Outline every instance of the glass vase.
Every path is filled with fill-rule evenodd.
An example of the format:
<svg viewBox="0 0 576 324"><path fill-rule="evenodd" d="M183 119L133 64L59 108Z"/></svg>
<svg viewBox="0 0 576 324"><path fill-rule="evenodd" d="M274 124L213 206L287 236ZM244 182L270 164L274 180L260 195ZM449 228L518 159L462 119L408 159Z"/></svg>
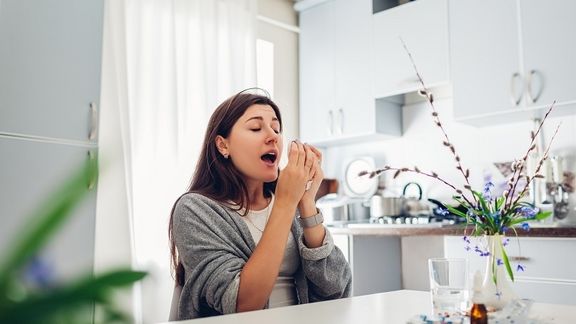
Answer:
<svg viewBox="0 0 576 324"><path fill-rule="evenodd" d="M486 306L498 310L500 310L517 297L513 289L503 261L502 244L502 235L497 234L495 235L487 235L484 237L486 241L489 254L487 257L482 289L482 296Z"/></svg>

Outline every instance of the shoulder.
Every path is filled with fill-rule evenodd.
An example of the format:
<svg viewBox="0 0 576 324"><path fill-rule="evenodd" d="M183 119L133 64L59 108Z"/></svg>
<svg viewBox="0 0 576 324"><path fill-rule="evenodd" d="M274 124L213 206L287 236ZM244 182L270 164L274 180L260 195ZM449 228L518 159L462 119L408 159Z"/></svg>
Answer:
<svg viewBox="0 0 576 324"><path fill-rule="evenodd" d="M201 194L197 193L187 193L178 198L174 208L174 217L176 218L190 216L201 218L209 217L215 214L222 214L227 213L228 207L223 204Z"/></svg>

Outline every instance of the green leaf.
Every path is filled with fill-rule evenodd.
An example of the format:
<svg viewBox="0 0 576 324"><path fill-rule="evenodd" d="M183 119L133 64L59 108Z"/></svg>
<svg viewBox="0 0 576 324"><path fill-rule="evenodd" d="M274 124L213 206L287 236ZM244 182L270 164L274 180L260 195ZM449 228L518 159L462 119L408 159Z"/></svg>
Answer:
<svg viewBox="0 0 576 324"><path fill-rule="evenodd" d="M542 220L552 215L552 211L548 211L544 212L540 212L535 215L535 219L538 220Z"/></svg>
<svg viewBox="0 0 576 324"><path fill-rule="evenodd" d="M498 241L500 241L499 243L503 257L503 260L508 274L513 283L514 281L514 277L506 251L503 245L501 240Z"/></svg>
<svg viewBox="0 0 576 324"><path fill-rule="evenodd" d="M460 211L453 207L446 205L446 208L452 213L458 216L465 218L467 217L466 214Z"/></svg>
<svg viewBox="0 0 576 324"><path fill-rule="evenodd" d="M477 198L480 203L481 207L485 214L489 214L490 212L490 210L483 196L478 192L472 190L473 195Z"/></svg>
<svg viewBox="0 0 576 324"><path fill-rule="evenodd" d="M0 296L4 294L11 281L13 276L49 239L56 231L71 215L72 210L88 191L88 184L93 181L97 176L98 171L96 159L89 159L57 192L49 197L33 214L35 221L31 222L22 234L17 236L17 241L10 245L14 247L8 252L7 258L0 265Z"/></svg>
<svg viewBox="0 0 576 324"><path fill-rule="evenodd" d="M21 302L15 303L4 308L0 315L0 322L9 322L30 323L41 321L45 318L51 318L60 314L66 314L69 316L80 308L88 306L95 302L106 306L110 306L109 295L114 288L130 285L146 276L145 272L126 270L121 270L117 271L112 271L96 277L88 277L68 286L54 289L43 294L33 296Z"/></svg>
<svg viewBox="0 0 576 324"><path fill-rule="evenodd" d="M499 211L503 205L505 201L505 197L503 196L499 197L495 200L495 211Z"/></svg>

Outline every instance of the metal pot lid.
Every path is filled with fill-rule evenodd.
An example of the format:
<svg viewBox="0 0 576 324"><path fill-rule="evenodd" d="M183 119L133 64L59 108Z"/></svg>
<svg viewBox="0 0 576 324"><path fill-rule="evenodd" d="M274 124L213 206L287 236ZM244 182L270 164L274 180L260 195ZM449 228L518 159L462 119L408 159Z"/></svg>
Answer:
<svg viewBox="0 0 576 324"><path fill-rule="evenodd" d="M362 171L371 171L375 169L375 162L373 158L369 157L361 157L353 160L347 164L344 175L344 182L347 195L351 197L371 197L376 191L378 182L377 178L370 178L366 176L360 177L357 175Z"/></svg>

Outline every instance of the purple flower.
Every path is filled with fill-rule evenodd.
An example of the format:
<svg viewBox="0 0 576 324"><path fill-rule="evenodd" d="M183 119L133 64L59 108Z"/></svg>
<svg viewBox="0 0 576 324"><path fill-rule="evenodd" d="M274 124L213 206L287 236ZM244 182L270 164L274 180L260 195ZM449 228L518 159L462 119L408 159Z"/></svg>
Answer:
<svg viewBox="0 0 576 324"><path fill-rule="evenodd" d="M499 291L498 290L495 294L497 297L499 301L502 296L502 293Z"/></svg>
<svg viewBox="0 0 576 324"><path fill-rule="evenodd" d="M33 286L43 289L49 288L52 284L54 277L54 270L52 266L41 257L36 256L32 257L30 261L26 267L23 274L25 282Z"/></svg>
<svg viewBox="0 0 576 324"><path fill-rule="evenodd" d="M483 198L486 200L491 201L492 199L491 192L491 188L495 186L494 185L491 181L489 181L485 183L483 191Z"/></svg>
<svg viewBox="0 0 576 324"><path fill-rule="evenodd" d="M528 223L524 222L521 226L524 231L529 231L530 229L530 227Z"/></svg>
<svg viewBox="0 0 576 324"><path fill-rule="evenodd" d="M468 236L463 236L463 240L467 243L470 244L470 238L469 240Z"/></svg>
<svg viewBox="0 0 576 324"><path fill-rule="evenodd" d="M508 238L504 238L502 241L503 246L507 246L509 243L510 239ZM507 228L506 229L507 231ZM503 230L504 232L504 229Z"/></svg>
<svg viewBox="0 0 576 324"><path fill-rule="evenodd" d="M499 266L503 265L503 263L502 259L497 259L497 265Z"/></svg>
<svg viewBox="0 0 576 324"><path fill-rule="evenodd" d="M517 212L529 219L533 219L538 214L539 210L540 209L536 208L529 206L524 206L519 208L518 207Z"/></svg>
<svg viewBox="0 0 576 324"><path fill-rule="evenodd" d="M468 251L472 250L471 249L469 245L467 245L466 247L465 245L465 250Z"/></svg>
<svg viewBox="0 0 576 324"><path fill-rule="evenodd" d="M524 266L520 264L518 264L517 267L516 271L519 272L524 272L525 270L525 266Z"/></svg>
<svg viewBox="0 0 576 324"><path fill-rule="evenodd" d="M447 209L441 208L437 208L436 211L439 215L444 216L448 215L450 213Z"/></svg>

